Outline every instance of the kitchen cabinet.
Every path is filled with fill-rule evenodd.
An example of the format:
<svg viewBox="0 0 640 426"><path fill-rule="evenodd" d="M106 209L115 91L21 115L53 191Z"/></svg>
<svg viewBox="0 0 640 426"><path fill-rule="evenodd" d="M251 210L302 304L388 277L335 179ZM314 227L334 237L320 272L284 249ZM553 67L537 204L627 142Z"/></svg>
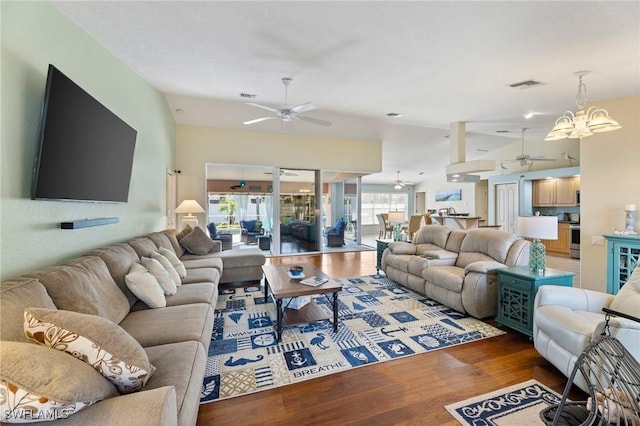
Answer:
<svg viewBox="0 0 640 426"><path fill-rule="evenodd" d="M579 178L575 177L567 177L569 178L546 179L533 181L533 206L577 206L577 192L579 189Z"/></svg>
<svg viewBox="0 0 640 426"><path fill-rule="evenodd" d="M570 254L570 232L569 223L558 223L558 240L540 240L545 245L547 252L553 252L565 254Z"/></svg>

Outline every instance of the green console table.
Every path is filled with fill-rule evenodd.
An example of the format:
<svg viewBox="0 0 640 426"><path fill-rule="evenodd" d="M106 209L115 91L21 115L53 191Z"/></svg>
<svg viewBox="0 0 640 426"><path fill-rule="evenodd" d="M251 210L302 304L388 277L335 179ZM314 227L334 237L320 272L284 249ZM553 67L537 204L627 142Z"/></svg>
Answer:
<svg viewBox="0 0 640 426"><path fill-rule="evenodd" d="M541 275L530 271L527 266L497 269L499 283L498 315L497 320L499 324L512 328L532 337L533 333L533 308L535 296L539 287L545 285L573 286L574 273L549 268Z"/></svg>
<svg viewBox="0 0 640 426"><path fill-rule="evenodd" d="M382 259L382 255L384 251L387 247L389 243L393 242L393 239L376 239L377 256L376 261L376 273L379 274L380 272Z"/></svg>
<svg viewBox="0 0 640 426"><path fill-rule="evenodd" d="M615 295L628 280L637 264L640 262L640 235L610 234L612 235L604 235L608 244L607 271L607 292Z"/></svg>

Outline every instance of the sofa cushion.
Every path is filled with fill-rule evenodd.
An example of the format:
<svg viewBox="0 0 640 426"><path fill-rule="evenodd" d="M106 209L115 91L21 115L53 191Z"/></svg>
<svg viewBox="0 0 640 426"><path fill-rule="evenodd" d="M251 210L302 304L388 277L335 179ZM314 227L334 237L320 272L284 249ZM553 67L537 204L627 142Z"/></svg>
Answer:
<svg viewBox="0 0 640 426"><path fill-rule="evenodd" d="M426 252L442 250L443 249L435 244L429 243L422 243L424 244L420 244L416 245L416 250L415 254L419 256L423 256Z"/></svg>
<svg viewBox="0 0 640 426"><path fill-rule="evenodd" d="M435 285L457 293L461 293L464 279L464 269L454 266L438 266L436 267L430 267L423 270L422 275L425 280Z"/></svg>
<svg viewBox="0 0 640 426"><path fill-rule="evenodd" d="M180 243L189 253L199 255L203 255L207 254L213 250L215 246L212 240L205 233L200 227L196 227L186 236L179 240Z"/></svg>
<svg viewBox="0 0 640 426"><path fill-rule="evenodd" d="M99 256L105 263L112 277L119 288L125 294L130 306L137 302L137 298L128 287L125 281L125 276L130 272L132 265L139 263L139 257L130 245L124 243L112 246L93 250L88 254Z"/></svg>
<svg viewBox="0 0 640 426"><path fill-rule="evenodd" d="M422 270L428 266L427 259L421 257L415 256L411 256L407 266L407 270L409 273L418 277L422 277Z"/></svg>
<svg viewBox="0 0 640 426"><path fill-rule="evenodd" d="M505 263L508 252L512 244L521 238L513 233L491 229L473 229L468 231L461 245L461 252L475 252L484 254L501 263ZM464 267L468 262L458 265ZM491 260L489 259L477 259L480 260Z"/></svg>
<svg viewBox="0 0 640 426"><path fill-rule="evenodd" d="M415 245L424 244L434 244L441 248L445 248L445 246L451 230L450 228L440 225L428 225L420 228L416 234L415 239Z"/></svg>
<svg viewBox="0 0 640 426"><path fill-rule="evenodd" d="M181 238L185 235L181 235L181 231L174 229L167 229L161 232L166 234L172 246L174 251L179 258L185 253L185 249L179 244L178 235L182 237Z"/></svg>
<svg viewBox="0 0 640 426"><path fill-rule="evenodd" d="M440 259L442 260L457 259L458 253L447 251L449 250L440 249L442 250L428 250L423 253L422 257L429 259Z"/></svg>
<svg viewBox="0 0 640 426"><path fill-rule="evenodd" d="M175 254L173 246L168 235L162 231L154 232L147 235L148 238L154 242L158 249L162 248L170 250Z"/></svg>
<svg viewBox="0 0 640 426"><path fill-rule="evenodd" d="M197 303L188 305L170 306L160 309L151 309L131 312L119 325L144 347L153 346L191 340L201 342L207 349L211 339L211 332L213 328L213 308L207 303Z"/></svg>
<svg viewBox="0 0 640 426"><path fill-rule="evenodd" d="M119 288L114 281L107 266L101 258L96 256L86 256L70 260L61 265L45 268L27 275L38 279L46 288L57 308L81 313L102 316L118 324L126 316L130 309L129 303L126 296Z"/></svg>
<svg viewBox="0 0 640 426"><path fill-rule="evenodd" d="M182 258L183 263L187 270L202 268L213 268L218 269L222 274L223 270L223 261L220 257L204 256L198 256L198 258L193 258L196 256L189 256L187 255Z"/></svg>
<svg viewBox="0 0 640 426"><path fill-rule="evenodd" d="M160 247L158 251L169 260L175 269L178 274L180 278L186 277L186 269L184 264L172 250L162 247Z"/></svg>
<svg viewBox="0 0 640 426"><path fill-rule="evenodd" d="M217 301L218 293L217 285L210 282L200 282L179 287L177 293L171 296L163 296L166 300L166 306L171 306L186 305L196 303L206 303L215 306ZM132 311L144 310L149 308L146 304L140 301L132 307Z"/></svg>
<svg viewBox="0 0 640 426"><path fill-rule="evenodd" d="M200 283L207 282L217 284L220 282L221 274L219 270L215 268L198 268L194 269L187 269L187 276L183 280L184 284Z"/></svg>
<svg viewBox="0 0 640 426"><path fill-rule="evenodd" d="M102 317L61 310L53 310L38 308L27 308L24 313L24 321L25 335L34 342L66 353L79 359L91 366L108 380L115 385L120 393L130 393L141 389L155 370L143 348L128 334L118 325Z"/></svg>
<svg viewBox="0 0 640 426"><path fill-rule="evenodd" d="M176 403L178 414L178 424L185 425L194 425L197 418L200 398L207 361L207 355L203 347L199 343L190 341L156 346L146 348L150 359L158 368L158 373L153 376L147 384L146 388L153 389L165 386L174 386L176 395Z"/></svg>
<svg viewBox="0 0 640 426"><path fill-rule="evenodd" d="M151 239L146 236L142 236L144 237L139 237L125 242L130 245L134 250L139 257L150 257L153 252L157 250L157 246Z"/></svg>
<svg viewBox="0 0 640 426"><path fill-rule="evenodd" d="M166 305L165 293L154 275L146 268L142 265L137 263L132 266L130 273L125 276L125 281L127 286L134 295L150 308L158 308L165 307Z"/></svg>
<svg viewBox="0 0 640 426"><path fill-rule="evenodd" d="M63 412L67 415L71 415L101 400L118 395L116 388L96 371L83 362L62 352L49 348L28 343L1 341L0 346L0 359L2 359L2 368L0 372L0 405L0 421L23 422L29 417L35 421L46 419Z"/></svg>
<svg viewBox="0 0 640 426"><path fill-rule="evenodd" d="M403 272L408 272L409 264L410 260L416 256L408 254L394 254L392 255L388 255L385 260L386 265L394 268Z"/></svg>
<svg viewBox="0 0 640 426"><path fill-rule="evenodd" d="M180 286L182 284L180 276L175 268L169 259L158 251L151 254L152 258L158 261L165 269L169 274L176 286Z"/></svg>
<svg viewBox="0 0 640 426"><path fill-rule="evenodd" d="M453 230L449 235L447 242L444 248L448 251L458 253L461 251L461 246L468 232L464 230Z"/></svg>
<svg viewBox="0 0 640 426"><path fill-rule="evenodd" d="M388 244L388 247L393 254L398 254L400 255L405 254L409 254L411 255L416 254L416 246L413 244L405 242L392 242Z"/></svg>
<svg viewBox="0 0 640 426"><path fill-rule="evenodd" d="M483 253L477 252L460 252L456 260L455 265L461 268L465 268L469 265L476 262L495 262L496 260L490 256Z"/></svg>
<svg viewBox="0 0 640 426"><path fill-rule="evenodd" d="M1 316L0 325L0 340L9 341L13 341L28 342L24 334L24 322L23 317L24 309L28 307L38 307L52 309L56 309L56 307L43 285L37 279L31 278L21 278L19 277L11 280L3 281L0 285L0 312Z"/></svg>
<svg viewBox="0 0 640 426"><path fill-rule="evenodd" d="M230 250L222 252L216 254L216 257L221 258L224 265L224 269L241 268L249 266L260 266L265 264L266 258L262 251L256 248L252 248L248 249L244 249L236 251L234 250Z"/></svg>

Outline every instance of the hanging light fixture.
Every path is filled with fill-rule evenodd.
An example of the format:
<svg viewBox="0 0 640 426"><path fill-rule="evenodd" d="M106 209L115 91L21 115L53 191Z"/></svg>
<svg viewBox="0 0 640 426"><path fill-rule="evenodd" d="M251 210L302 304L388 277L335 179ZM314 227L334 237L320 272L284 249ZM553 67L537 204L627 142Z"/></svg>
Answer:
<svg viewBox="0 0 640 426"><path fill-rule="evenodd" d="M557 119L553 128L548 134L544 141L552 141L566 138L575 139L579 139L593 135L593 133L600 133L620 129L621 125L610 117L607 111L593 106L585 111L587 100L587 92L586 85L582 82L582 77L590 72L586 71L581 71L576 73L579 78L578 92L576 98L577 111L574 115L571 111L566 111L562 116Z"/></svg>

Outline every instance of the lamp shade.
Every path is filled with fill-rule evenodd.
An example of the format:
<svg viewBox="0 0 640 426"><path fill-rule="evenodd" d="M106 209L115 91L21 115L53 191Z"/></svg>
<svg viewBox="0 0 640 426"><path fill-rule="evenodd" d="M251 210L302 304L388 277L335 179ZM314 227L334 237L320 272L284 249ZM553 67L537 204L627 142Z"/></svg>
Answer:
<svg viewBox="0 0 640 426"><path fill-rule="evenodd" d="M401 211L392 211L394 212L389 212L387 221L390 223L401 223L405 221L405 213Z"/></svg>
<svg viewBox="0 0 640 426"><path fill-rule="evenodd" d="M175 213L184 214L201 213L205 213L205 211L199 204L196 200L185 200L175 209Z"/></svg>
<svg viewBox="0 0 640 426"><path fill-rule="evenodd" d="M521 236L536 239L557 240L558 236L558 216L519 216L517 223L517 234Z"/></svg>

